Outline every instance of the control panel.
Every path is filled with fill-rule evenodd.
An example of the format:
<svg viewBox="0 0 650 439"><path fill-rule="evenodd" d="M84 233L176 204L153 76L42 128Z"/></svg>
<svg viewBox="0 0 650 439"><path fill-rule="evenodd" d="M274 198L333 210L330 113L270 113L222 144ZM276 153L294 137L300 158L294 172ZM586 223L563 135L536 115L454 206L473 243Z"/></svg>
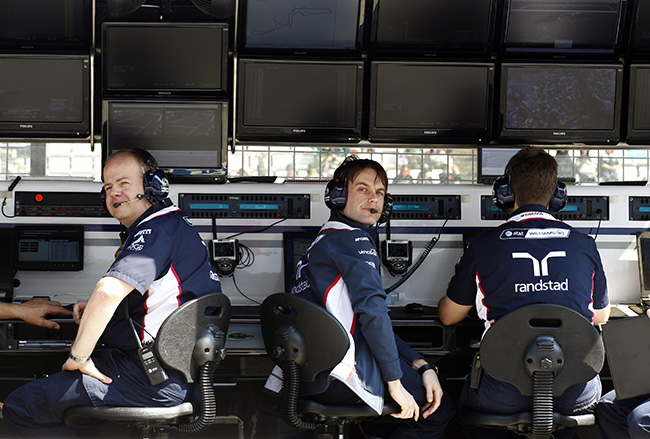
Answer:
<svg viewBox="0 0 650 439"><path fill-rule="evenodd" d="M392 195L394 202L391 219L413 219L422 220L461 219L461 199L460 195L412 195L396 194Z"/></svg>
<svg viewBox="0 0 650 439"><path fill-rule="evenodd" d="M629 219L632 221L645 221L650 220L650 197L629 197Z"/></svg>
<svg viewBox="0 0 650 439"><path fill-rule="evenodd" d="M605 220L609 220L609 197L605 196L569 196L567 199L567 205L559 212L552 212L553 216L561 220L577 221L588 220ZM481 195L481 219L486 220L507 220L508 214L498 209L493 203L492 196L486 195Z"/></svg>
<svg viewBox="0 0 650 439"><path fill-rule="evenodd" d="M179 207L189 216L193 218L244 218L261 219L265 218L274 219L286 218L309 219L310 215L310 196L305 194L179 194Z"/></svg>
<svg viewBox="0 0 650 439"><path fill-rule="evenodd" d="M77 217L111 217L104 209L98 192L30 192L15 192L15 216L54 216Z"/></svg>

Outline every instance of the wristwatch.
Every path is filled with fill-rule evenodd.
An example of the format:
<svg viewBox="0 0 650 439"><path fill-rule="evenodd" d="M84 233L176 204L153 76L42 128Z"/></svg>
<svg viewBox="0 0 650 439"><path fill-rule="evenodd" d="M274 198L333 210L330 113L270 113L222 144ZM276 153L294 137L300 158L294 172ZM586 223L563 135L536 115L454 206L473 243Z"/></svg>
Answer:
<svg viewBox="0 0 650 439"><path fill-rule="evenodd" d="M438 374L438 370L437 366L429 363L425 363L417 369L418 373L421 375L422 375L428 370L434 370L435 373Z"/></svg>
<svg viewBox="0 0 650 439"><path fill-rule="evenodd" d="M75 355L70 351L69 356L69 358L73 360L75 362L80 364L84 364L88 362L90 360L90 356L86 357L79 356Z"/></svg>

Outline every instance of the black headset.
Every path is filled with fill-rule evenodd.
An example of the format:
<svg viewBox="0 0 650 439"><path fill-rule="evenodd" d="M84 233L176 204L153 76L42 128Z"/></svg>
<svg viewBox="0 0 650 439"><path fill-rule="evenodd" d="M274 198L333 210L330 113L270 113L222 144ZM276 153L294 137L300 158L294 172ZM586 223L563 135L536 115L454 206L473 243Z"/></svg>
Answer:
<svg viewBox="0 0 650 439"><path fill-rule="evenodd" d="M494 205L501 210L506 211L514 207L515 197L510 181L510 177L506 174L499 177L494 181L492 195ZM566 206L567 200L567 191L566 184L558 179L555 190L548 207L550 212L559 212Z"/></svg>
<svg viewBox="0 0 650 439"><path fill-rule="evenodd" d="M348 182L342 178L343 169L350 163L354 161L346 159L335 171L332 179L327 184L325 190L324 200L328 208L332 210L342 210L346 207L348 192ZM387 222L392 213L394 202L390 194L386 193L384 197L382 212L378 221L381 224Z"/></svg>
<svg viewBox="0 0 650 439"><path fill-rule="evenodd" d="M169 183L166 174L159 167L156 160L148 151L137 148L128 148L128 150L134 152L141 160L148 170L143 169L143 176L144 198L153 203L165 200L169 194ZM106 193L104 187L101 188L100 195L104 209L108 211L106 204Z"/></svg>

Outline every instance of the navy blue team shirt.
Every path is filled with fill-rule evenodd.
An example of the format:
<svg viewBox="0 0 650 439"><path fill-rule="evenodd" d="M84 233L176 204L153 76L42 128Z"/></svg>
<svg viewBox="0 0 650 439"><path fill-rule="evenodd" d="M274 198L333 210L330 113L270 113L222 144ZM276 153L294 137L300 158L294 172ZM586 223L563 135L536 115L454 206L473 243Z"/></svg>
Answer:
<svg viewBox="0 0 650 439"><path fill-rule="evenodd" d="M164 319L174 310L184 303L194 298L210 293L221 292L220 281L210 262L207 248L187 216L177 207L168 202L163 202L152 206L127 230L128 236L115 260L105 275L121 279L135 288L120 305L114 314L103 334L101 341L107 347L118 348L124 352L135 351L138 347L132 328L125 317L127 313L134 321L141 340L146 341L155 337Z"/></svg>
<svg viewBox="0 0 650 439"><path fill-rule="evenodd" d="M547 209L539 205L527 205L520 208L503 224L471 239L456 267L447 292L448 297L457 304L468 306L475 305L480 318L486 321L486 329L496 320L514 310L526 305L537 303L549 303L565 306L585 316L589 321L593 321L594 309L604 309L609 303L606 280L600 256L595 243L591 237L554 218Z"/></svg>

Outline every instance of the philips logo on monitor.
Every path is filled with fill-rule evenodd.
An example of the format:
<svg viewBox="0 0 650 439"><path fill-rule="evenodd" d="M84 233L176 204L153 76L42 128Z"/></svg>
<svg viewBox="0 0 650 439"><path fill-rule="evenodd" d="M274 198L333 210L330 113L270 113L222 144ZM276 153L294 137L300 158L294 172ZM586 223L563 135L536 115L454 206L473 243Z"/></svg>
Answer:
<svg viewBox="0 0 650 439"><path fill-rule="evenodd" d="M565 132L553 132L553 136L566 136L567 133Z"/></svg>
<svg viewBox="0 0 650 439"><path fill-rule="evenodd" d="M29 124L21 124L18 126L22 129L33 129L34 127L33 125Z"/></svg>
<svg viewBox="0 0 650 439"><path fill-rule="evenodd" d="M292 129L292 132L295 133L306 133L306 130L304 129Z"/></svg>
<svg viewBox="0 0 650 439"><path fill-rule="evenodd" d="M439 133L439 131L435 130L426 130L422 132L427 135L438 135Z"/></svg>

